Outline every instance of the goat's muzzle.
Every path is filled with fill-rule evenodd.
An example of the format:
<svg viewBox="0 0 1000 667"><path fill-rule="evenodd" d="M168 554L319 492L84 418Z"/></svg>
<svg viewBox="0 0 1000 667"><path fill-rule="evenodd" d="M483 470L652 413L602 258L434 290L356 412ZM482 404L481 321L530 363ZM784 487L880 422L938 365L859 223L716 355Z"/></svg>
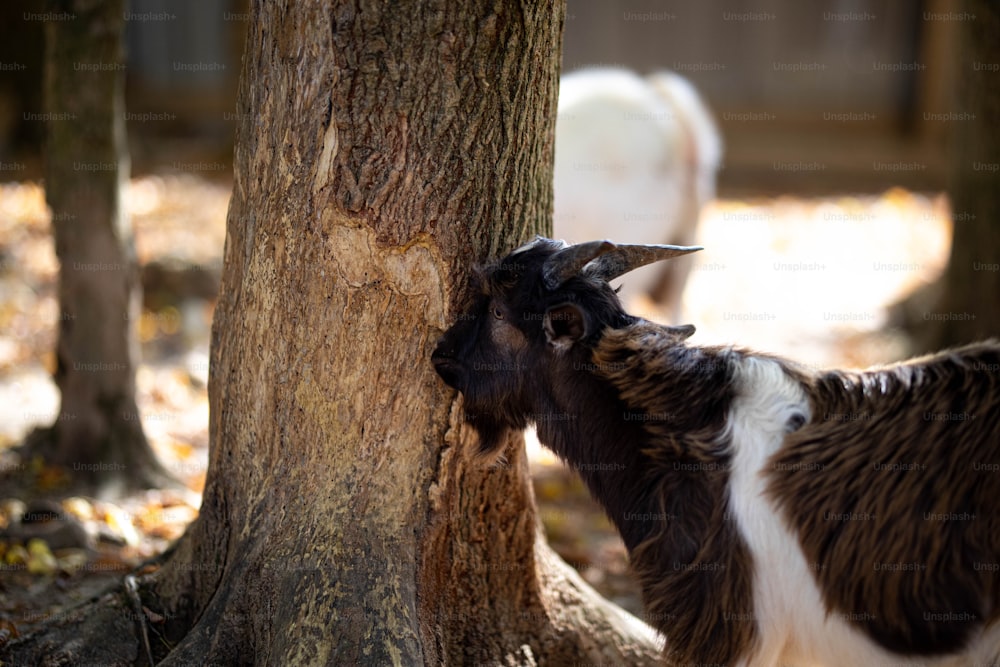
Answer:
<svg viewBox="0 0 1000 667"><path fill-rule="evenodd" d="M453 355L453 353L442 339L437 346L431 356L431 361L436 371L445 383L454 388L460 389L460 380L463 374L460 362Z"/></svg>

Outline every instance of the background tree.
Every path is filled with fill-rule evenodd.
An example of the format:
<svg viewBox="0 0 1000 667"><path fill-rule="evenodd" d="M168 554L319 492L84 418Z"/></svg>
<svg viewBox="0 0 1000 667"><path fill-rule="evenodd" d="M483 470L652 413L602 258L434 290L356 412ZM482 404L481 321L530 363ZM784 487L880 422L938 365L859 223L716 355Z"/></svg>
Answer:
<svg viewBox="0 0 1000 667"><path fill-rule="evenodd" d="M934 349L1000 335L1000 271L996 268L1000 260L1000 180L1000 133L996 130L1000 119L1000 88L997 84L997 73L992 69L1000 60L1000 44L996 37L1000 28L1000 8L989 0L966 0L963 13L976 18L962 21L962 54L956 79L957 95L955 113L968 114L971 119L953 122L950 181L948 189L954 221L954 236L950 258L942 283L941 294L933 308L921 314L926 316L918 330L925 343L918 347Z"/></svg>
<svg viewBox="0 0 1000 667"><path fill-rule="evenodd" d="M59 322L55 377L62 401L55 424L28 439L51 462L69 468L77 485L105 494L169 483L144 436L135 399L135 360L139 356L133 323L139 312L138 275L131 225L121 197L129 175L123 100L124 70L123 57L124 1L55 0L46 9L71 18L45 22L45 104L48 115L45 175L46 200L51 208L56 251L59 262Z"/></svg>
<svg viewBox="0 0 1000 667"><path fill-rule="evenodd" d="M151 647L159 664L573 664L579 662L656 663L658 653L651 629L600 598L551 552L541 537L520 436L512 440L507 465L486 469L470 462L456 394L439 381L428 359L434 344L462 303L472 261L496 257L550 225L553 133L564 6L562 2L414 2L391 6L369 0L281 4L259 0L253 4L241 83L233 197L230 205L222 287L213 325L210 383L210 463L200 516L156 571L141 576L137 596L118 590L15 646L14 662L56 655L71 662L135 661L142 654L139 627L154 635Z"/></svg>

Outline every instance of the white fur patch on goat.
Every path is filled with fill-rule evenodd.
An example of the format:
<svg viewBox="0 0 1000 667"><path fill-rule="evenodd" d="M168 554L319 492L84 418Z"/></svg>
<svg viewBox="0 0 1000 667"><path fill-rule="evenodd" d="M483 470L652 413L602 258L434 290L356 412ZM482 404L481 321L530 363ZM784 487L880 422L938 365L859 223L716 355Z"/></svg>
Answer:
<svg viewBox="0 0 1000 667"><path fill-rule="evenodd" d="M746 665L763 666L793 665L866 666L899 664L900 656L887 652L849 624L848 620L826 612L813 572L823 563L807 563L796 537L788 530L775 506L766 496L765 470L771 456L782 444L790 424L811 418L807 397L799 384L787 375L779 363L768 359L747 357L742 360L736 379L737 396L731 408L727 429L733 453L730 486L731 509L743 538L749 546L754 562L754 614L759 633L758 649ZM906 664L949 664L941 661L914 662L907 660Z"/></svg>
<svg viewBox="0 0 1000 667"><path fill-rule="evenodd" d="M756 653L740 664L755 667L841 667L888 667L897 665L939 667L1000 664L1000 626L987 627L970 644L975 647L970 654L945 657L900 656L886 651L839 614L826 612L814 574L824 563L807 563L796 536L789 531L773 502L767 498L765 478L771 455L781 447L790 424L811 419L807 398L799 383L789 377L778 362L767 358L743 357L736 376L737 396L732 405L725 435L731 440L730 506L740 532L750 549L754 563L754 617L760 634Z"/></svg>

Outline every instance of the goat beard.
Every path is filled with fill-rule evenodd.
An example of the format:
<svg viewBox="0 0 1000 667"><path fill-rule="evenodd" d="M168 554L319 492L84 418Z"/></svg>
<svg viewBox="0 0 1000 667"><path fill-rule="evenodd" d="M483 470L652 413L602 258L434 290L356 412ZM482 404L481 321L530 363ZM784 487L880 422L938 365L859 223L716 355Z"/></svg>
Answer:
<svg viewBox="0 0 1000 667"><path fill-rule="evenodd" d="M466 410L466 420L478 436L478 442L475 448L474 457L476 461L488 466L496 463L501 459L513 432L522 430L527 426L526 422L522 424L511 424L509 420L503 419L492 413Z"/></svg>

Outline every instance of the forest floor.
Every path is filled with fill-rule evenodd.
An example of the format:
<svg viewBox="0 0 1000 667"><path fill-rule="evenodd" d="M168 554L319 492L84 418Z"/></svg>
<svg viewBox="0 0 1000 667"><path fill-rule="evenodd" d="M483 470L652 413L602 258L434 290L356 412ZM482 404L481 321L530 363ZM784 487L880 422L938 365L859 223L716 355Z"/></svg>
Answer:
<svg viewBox="0 0 1000 667"><path fill-rule="evenodd" d="M16 633L23 634L164 549L196 518L207 467L208 426L207 376L209 335L223 248L230 184L184 175L134 178L127 196L146 293L138 330L144 356L137 375L138 401L146 434L165 467L186 484L186 491L154 490L114 502L79 497L64 499L53 509L72 516L86 531L86 540L60 548L3 539L4 529L25 506L0 484L0 645ZM813 365L862 367L898 359L910 353L906 336L895 325L890 305L940 277L946 262L952 228L945 199L891 189L883 195L813 199L781 198L718 201L705 211L697 241L707 249L699 254L685 294L685 320L698 326L693 342L737 344L776 353ZM44 493L57 494L68 473L50 468L40 461L21 461L10 451L35 427L50 425L58 412L58 395L52 380L58 311L56 281L58 268L43 191L37 183L0 184L0 473L15 473ZM634 613L642 612L636 589L628 575L625 549L608 521L575 476L530 437L528 449L540 513L552 546L601 593ZM655 317L658 313L647 303L632 303L630 309Z"/></svg>

